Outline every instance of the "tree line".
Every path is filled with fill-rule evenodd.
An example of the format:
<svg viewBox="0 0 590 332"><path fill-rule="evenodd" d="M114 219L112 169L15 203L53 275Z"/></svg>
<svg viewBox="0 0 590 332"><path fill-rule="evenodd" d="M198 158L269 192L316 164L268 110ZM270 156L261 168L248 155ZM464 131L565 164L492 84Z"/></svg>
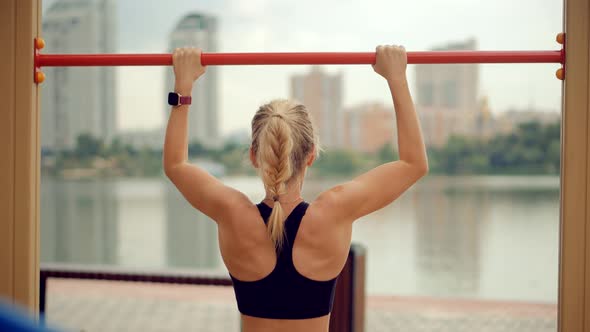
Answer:
<svg viewBox="0 0 590 332"><path fill-rule="evenodd" d="M518 126L514 132L506 134L500 134L488 139L459 136L451 136L444 146L428 148L428 154L431 174L558 174L560 165L560 122L544 125L537 122L528 122ZM75 168L101 168L99 174L109 176L158 176L162 174L162 150L147 147L139 148L124 144L118 139L114 139L109 145L100 140L84 133L78 137L75 148L43 156L54 159L52 163L43 163L43 172L58 175L64 170ZM329 149L323 152L309 171L310 176L351 176L370 169L380 164L397 159L397 155L391 144L387 144L374 153L364 153L342 149ZM196 141L188 145L190 158L207 159L224 165L227 175L254 175L255 171L250 164L248 158L248 145L233 143L228 143L218 148L208 148Z"/></svg>

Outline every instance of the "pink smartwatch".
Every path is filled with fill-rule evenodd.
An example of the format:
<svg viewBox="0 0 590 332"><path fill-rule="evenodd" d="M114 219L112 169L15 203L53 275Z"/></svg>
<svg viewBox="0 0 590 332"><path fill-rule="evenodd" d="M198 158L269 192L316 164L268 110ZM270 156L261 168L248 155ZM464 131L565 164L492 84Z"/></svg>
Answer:
<svg viewBox="0 0 590 332"><path fill-rule="evenodd" d="M178 93L174 92L170 92L168 95L168 104L172 106L189 105L191 104L192 100L191 96L183 96Z"/></svg>

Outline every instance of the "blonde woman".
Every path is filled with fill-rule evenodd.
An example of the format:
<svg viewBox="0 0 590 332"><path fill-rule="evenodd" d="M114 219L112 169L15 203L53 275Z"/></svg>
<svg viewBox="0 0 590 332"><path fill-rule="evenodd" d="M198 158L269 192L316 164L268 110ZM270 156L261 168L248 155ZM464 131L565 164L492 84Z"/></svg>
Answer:
<svg viewBox="0 0 590 332"><path fill-rule="evenodd" d="M389 204L427 173L428 165L423 139L406 78L407 57L403 46L378 46L376 52L376 63L372 68L387 81L391 92L398 128L399 160L386 163L347 182L323 192L314 200L308 203L300 196L307 168L312 166L319 150L317 137L305 106L289 100L276 100L261 106L253 117L250 156L253 166L258 170L267 194L261 203L255 205L242 193L225 185L202 169L188 163L187 123L191 91L194 83L206 70L200 63L200 50L193 48L175 49L173 56L175 79L175 91L170 95L169 102L173 105L168 122L162 163L166 174L190 204L217 222L220 251L234 284L234 289L244 332L289 331L328 332L329 318L333 303L336 279L344 265L349 251L353 221Z"/></svg>

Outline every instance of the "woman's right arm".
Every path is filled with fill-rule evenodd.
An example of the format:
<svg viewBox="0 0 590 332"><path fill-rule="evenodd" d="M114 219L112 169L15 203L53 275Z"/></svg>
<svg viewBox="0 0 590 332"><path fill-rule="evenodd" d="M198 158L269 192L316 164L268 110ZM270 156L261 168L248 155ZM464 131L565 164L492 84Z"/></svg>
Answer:
<svg viewBox="0 0 590 332"><path fill-rule="evenodd" d="M406 77L407 57L403 47L389 46L378 46L376 53L376 63L373 67L376 72L385 78L389 86L395 111L398 131L398 142L399 160L386 163L375 168L348 182L335 187L321 194L317 199L317 203L326 206L336 220L352 221L379 209L391 203L428 172L428 162L424 143L418 119L410 93Z"/></svg>

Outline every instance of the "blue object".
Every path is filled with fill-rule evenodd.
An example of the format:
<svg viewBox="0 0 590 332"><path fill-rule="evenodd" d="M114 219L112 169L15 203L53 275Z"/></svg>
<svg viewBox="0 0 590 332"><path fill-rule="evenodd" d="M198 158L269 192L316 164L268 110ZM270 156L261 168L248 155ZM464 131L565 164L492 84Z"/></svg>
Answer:
<svg viewBox="0 0 590 332"><path fill-rule="evenodd" d="M55 330L42 327L39 322L33 319L22 309L11 305L4 301L0 301L0 332L58 332Z"/></svg>

